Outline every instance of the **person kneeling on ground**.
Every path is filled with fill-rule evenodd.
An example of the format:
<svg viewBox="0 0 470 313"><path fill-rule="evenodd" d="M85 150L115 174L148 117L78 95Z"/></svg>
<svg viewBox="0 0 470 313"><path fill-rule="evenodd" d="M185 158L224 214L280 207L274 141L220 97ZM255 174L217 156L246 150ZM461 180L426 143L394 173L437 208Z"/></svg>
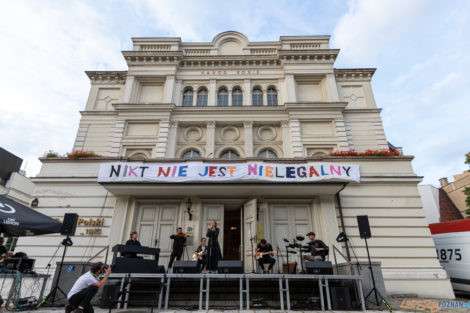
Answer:
<svg viewBox="0 0 470 313"><path fill-rule="evenodd" d="M90 271L79 277L69 292L67 296L69 304L66 307L66 313L74 312L77 313L93 313L94 311L91 301L100 287L101 289L105 284L111 272L111 267L108 267L105 272L105 276L99 281L98 277L103 271L103 262L92 263Z"/></svg>

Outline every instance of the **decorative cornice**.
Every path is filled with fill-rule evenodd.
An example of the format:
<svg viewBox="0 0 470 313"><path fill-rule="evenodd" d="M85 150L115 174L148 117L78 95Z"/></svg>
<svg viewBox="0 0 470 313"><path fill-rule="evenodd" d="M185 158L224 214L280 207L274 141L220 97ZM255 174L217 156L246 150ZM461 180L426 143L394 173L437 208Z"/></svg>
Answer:
<svg viewBox="0 0 470 313"><path fill-rule="evenodd" d="M215 129L216 123L216 121L214 120L208 120L210 121L206 121L206 124L207 128Z"/></svg>
<svg viewBox="0 0 470 313"><path fill-rule="evenodd" d="M309 110L312 111L316 111L320 110L322 111L327 110L332 111L337 110L344 111L346 107L348 104L348 102L286 102L285 105L288 111L296 111L294 110L301 111Z"/></svg>
<svg viewBox="0 0 470 313"><path fill-rule="evenodd" d="M127 71L85 71L85 72L89 78L92 83L107 84L124 84L126 79L127 73Z"/></svg>
<svg viewBox="0 0 470 313"><path fill-rule="evenodd" d="M354 80L358 81L362 80L363 81L370 81L372 77L376 70L376 68L356 68L354 69L334 69L336 80L337 81L354 81Z"/></svg>
<svg viewBox="0 0 470 313"><path fill-rule="evenodd" d="M148 104L120 103L115 103L111 105L113 106L113 108L117 111L133 111L140 112L144 111L159 112L163 111L168 113L172 111L174 109L175 105L170 103L156 103Z"/></svg>
<svg viewBox="0 0 470 313"><path fill-rule="evenodd" d="M244 128L252 128L253 125L253 121L251 120L244 120L243 122Z"/></svg>
<svg viewBox="0 0 470 313"><path fill-rule="evenodd" d="M183 55L181 51L121 51L126 61L129 66L136 65L159 64L178 64L181 59Z"/></svg>

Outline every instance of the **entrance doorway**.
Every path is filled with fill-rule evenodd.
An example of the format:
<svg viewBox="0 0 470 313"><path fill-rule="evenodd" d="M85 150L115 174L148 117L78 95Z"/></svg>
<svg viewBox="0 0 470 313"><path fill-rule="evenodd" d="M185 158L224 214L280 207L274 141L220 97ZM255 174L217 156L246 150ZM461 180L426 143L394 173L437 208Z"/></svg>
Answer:
<svg viewBox="0 0 470 313"><path fill-rule="evenodd" d="M224 260L241 260L240 246L241 244L241 209L239 205L224 205L224 219L223 242L223 256Z"/></svg>

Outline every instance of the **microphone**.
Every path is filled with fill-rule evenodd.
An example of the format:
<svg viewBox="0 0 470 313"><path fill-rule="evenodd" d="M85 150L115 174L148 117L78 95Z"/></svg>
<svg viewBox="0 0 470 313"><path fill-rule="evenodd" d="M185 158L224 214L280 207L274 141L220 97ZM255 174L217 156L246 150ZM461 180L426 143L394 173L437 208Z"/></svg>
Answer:
<svg viewBox="0 0 470 313"><path fill-rule="evenodd" d="M285 238L283 238L283 241L287 243L289 243L289 240Z"/></svg>

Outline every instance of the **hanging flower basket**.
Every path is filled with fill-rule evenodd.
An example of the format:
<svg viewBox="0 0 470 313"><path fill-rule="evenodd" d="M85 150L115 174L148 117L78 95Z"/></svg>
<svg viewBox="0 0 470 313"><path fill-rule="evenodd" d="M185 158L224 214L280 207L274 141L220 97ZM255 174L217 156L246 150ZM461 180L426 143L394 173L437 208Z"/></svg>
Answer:
<svg viewBox="0 0 470 313"><path fill-rule="evenodd" d="M71 153L67 153L67 157L71 159L90 158L96 157L100 157L101 156L91 151L76 150Z"/></svg>
<svg viewBox="0 0 470 313"><path fill-rule="evenodd" d="M350 156L354 157L369 156L386 157L393 156L399 156L400 152L397 150L367 150L364 152L360 153L356 151L336 151L329 154L329 156Z"/></svg>

